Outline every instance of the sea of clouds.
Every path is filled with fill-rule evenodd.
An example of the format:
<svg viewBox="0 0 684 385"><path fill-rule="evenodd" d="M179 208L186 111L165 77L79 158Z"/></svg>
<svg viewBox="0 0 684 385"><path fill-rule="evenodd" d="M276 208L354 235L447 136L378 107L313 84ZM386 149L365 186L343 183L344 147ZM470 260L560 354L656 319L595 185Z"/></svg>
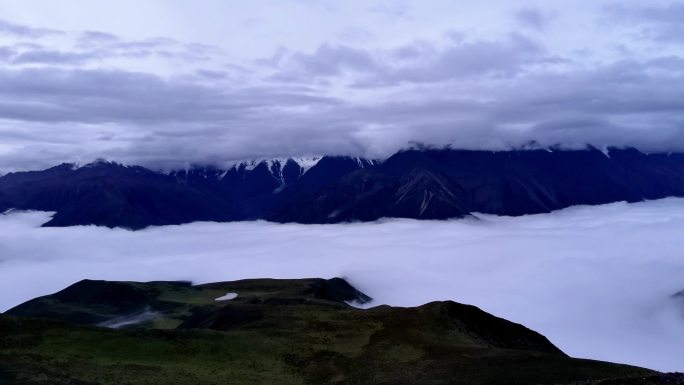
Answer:
<svg viewBox="0 0 684 385"><path fill-rule="evenodd" d="M196 223L188 225L157 227L135 232L95 227L39 228L51 214L39 212L14 212L0 216L0 312L34 297L52 293L84 278L118 280L191 280L197 283L260 277L289 278L342 276L375 299L374 304L413 306L436 300L450 300L477 305L484 310L537 330L571 356L627 363L665 371L684 371L684 299L672 295L684 289L684 199L666 199L633 204L619 203L590 207L574 207L554 213L513 218L479 215L475 218L445 221L385 220L372 223L329 225L274 224L263 222L223 223Z"/></svg>

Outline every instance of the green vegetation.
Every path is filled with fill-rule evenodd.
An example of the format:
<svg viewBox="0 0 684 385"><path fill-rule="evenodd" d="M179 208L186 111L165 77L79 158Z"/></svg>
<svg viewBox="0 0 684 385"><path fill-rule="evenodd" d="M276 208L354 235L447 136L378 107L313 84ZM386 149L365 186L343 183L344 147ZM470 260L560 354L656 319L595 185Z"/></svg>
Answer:
<svg viewBox="0 0 684 385"><path fill-rule="evenodd" d="M83 281L53 295L32 300L0 316L0 384L101 385L153 384L566 384L620 377L641 376L656 374L645 369L568 357L541 335L524 327L490 315L474 307L450 302L437 302L414 308L396 308L384 306L363 310L348 306L345 301L369 299L342 280L252 280L193 286L187 283L156 282L150 283ZM94 326L112 319L142 314L153 316L120 330ZM214 301L227 293L237 293L238 297L229 301Z"/></svg>

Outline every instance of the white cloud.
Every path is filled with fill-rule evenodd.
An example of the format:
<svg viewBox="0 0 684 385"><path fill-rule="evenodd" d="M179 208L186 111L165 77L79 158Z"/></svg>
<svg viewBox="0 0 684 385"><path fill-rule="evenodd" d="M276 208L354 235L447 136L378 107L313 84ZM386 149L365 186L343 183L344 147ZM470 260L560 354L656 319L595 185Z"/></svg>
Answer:
<svg viewBox="0 0 684 385"><path fill-rule="evenodd" d="M684 288L684 262L680 238L684 225L684 199L667 199L653 202L570 208L556 213L512 218L485 216L480 220L428 221L390 220L373 223L313 226L257 222L216 224L206 223L152 228L137 232L91 227L65 228L37 228L49 215L44 213L16 213L0 216L0 311L39 295L55 292L80 279L151 280L192 280L198 283L260 277L292 278L341 276L376 299L376 304L412 306L436 300L452 300L476 305L493 314L515 321L541 332L570 355L639 365L661 370L684 370L684 303L670 297Z"/></svg>

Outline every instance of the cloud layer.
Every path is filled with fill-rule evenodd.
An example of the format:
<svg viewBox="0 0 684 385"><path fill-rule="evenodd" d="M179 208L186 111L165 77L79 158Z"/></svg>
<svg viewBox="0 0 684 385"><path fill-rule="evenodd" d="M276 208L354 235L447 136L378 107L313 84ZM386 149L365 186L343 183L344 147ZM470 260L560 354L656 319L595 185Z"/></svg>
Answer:
<svg viewBox="0 0 684 385"><path fill-rule="evenodd" d="M278 4L278 11L308 17L311 31L301 26L291 27L302 34L278 45L277 20L264 21L265 0L243 10L256 16L236 21L248 41L266 35L270 46L277 45L270 55L240 55L246 48L180 41L171 37L139 36L134 38L86 28L71 30L25 25L8 19L0 22L0 172L48 166L61 161L86 162L99 157L130 163L171 167L191 163L217 163L243 158L308 155L325 153L384 157L412 141L467 148L504 149L535 141L544 145L636 146L645 151L684 151L684 51L680 19L684 3L659 1L619 4L603 1L541 7L530 1L516 0L506 7L492 3L484 8L468 1L458 7L436 0L433 7L414 1L380 1L371 6L355 1L323 6L319 1L294 1ZM337 36L316 20L321 19L339 26ZM215 23L209 5L204 15L207 24ZM446 24L439 16L453 15L454 25ZM467 18L481 21L482 29L467 23ZM216 11L230 11L212 2Z"/></svg>
<svg viewBox="0 0 684 385"><path fill-rule="evenodd" d="M146 280L191 280L197 283L260 277L293 278L342 276L377 300L374 304L413 306L436 300L452 300L476 305L492 313L540 331L569 355L634 364L666 371L684 371L684 301L670 297L684 288L684 261L681 248L681 230L684 225L684 199L668 199L651 202L570 208L556 213L512 218L484 216L479 220L458 220L441 222L397 220L361 224L308 226L271 224L262 222L217 224L207 223L152 228L137 232L93 227L39 228L49 215L44 213L16 213L0 216L0 311L37 296L52 293L82 279Z"/></svg>

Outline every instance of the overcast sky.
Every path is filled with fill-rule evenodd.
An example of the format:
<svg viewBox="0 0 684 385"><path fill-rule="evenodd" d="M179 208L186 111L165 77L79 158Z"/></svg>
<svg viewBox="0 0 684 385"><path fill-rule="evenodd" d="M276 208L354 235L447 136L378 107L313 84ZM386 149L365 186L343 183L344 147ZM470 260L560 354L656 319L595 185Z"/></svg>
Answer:
<svg viewBox="0 0 684 385"><path fill-rule="evenodd" d="M607 0L540 1L508 0L387 0L383 1L263 0L240 1L224 0L119 0L0 0L0 170L40 168L64 161L86 162L98 157L165 168L193 163L217 163L255 157L343 154L383 157L413 141L466 148L504 149L535 141L543 145L636 146L645 151L684 151L684 1L637 0L626 2Z"/></svg>

